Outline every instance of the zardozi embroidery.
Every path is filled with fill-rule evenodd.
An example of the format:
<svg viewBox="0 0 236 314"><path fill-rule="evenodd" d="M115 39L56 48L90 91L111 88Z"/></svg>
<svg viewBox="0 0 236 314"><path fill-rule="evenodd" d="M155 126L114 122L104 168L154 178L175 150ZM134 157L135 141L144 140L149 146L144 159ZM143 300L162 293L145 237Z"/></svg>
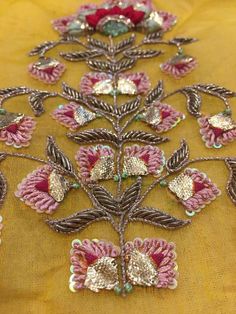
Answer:
<svg viewBox="0 0 236 314"><path fill-rule="evenodd" d="M32 76L47 83L56 83L66 68L56 59L46 57L45 53L52 48L61 44L77 43L84 50L59 54L68 61L84 61L92 71L82 76L79 91L63 82L61 92L51 92L25 87L13 87L0 89L0 140L16 148L28 146L36 123L34 119L21 113L11 113L2 108L5 101L19 95L28 95L28 101L35 116L41 116L44 111L43 103L46 98L60 96L64 101L51 114L52 118L69 130L66 135L68 139L78 144L73 163L57 145L52 135L47 137L45 159L23 153L4 151L0 152L0 162L10 157L32 159L40 165L20 182L15 193L16 197L40 214L53 214L73 189L86 193L91 202L87 208L64 218L46 220L47 225L54 231L65 234L80 232L91 224L100 221L108 221L118 235L119 243L115 244L103 239L82 240L74 239L70 253L71 271L69 286L72 293L87 288L95 292L105 289L112 290L118 295L125 295L131 292L136 285L150 287L176 289L178 276L176 247L174 243L158 238L135 239L131 241L126 240L125 231L129 224L139 222L170 230L190 225L190 218L197 214L208 204L214 201L221 193L217 186L207 175L195 167L195 162L224 162L230 171L226 190L233 203L236 204L236 157L200 157L191 159L188 143L182 138L177 149L170 154L165 153L165 143L171 140L165 135L171 128L179 127L188 116L195 117L200 127L200 134L207 148L220 148L236 139L236 126L233 119L229 99L236 96L235 92L214 84L195 84L167 93L161 79L153 89L146 74L142 72L126 72L134 67L138 60L158 56L162 51L141 49L146 45L153 44L175 45L178 51L176 56L161 65L162 70L176 78L181 77L196 67L196 59L184 54L182 45L194 42L193 38L175 38L165 42L162 37L176 22L176 16L162 11L155 11L149 1L130 1L126 2L108 1L100 5L85 5L74 15L53 21L53 26L61 35L60 41L48 41L34 48L29 55L39 55L39 60L29 66L29 71ZM146 205L145 201L151 190L160 189L181 204L189 219L183 220L170 215L159 209ZM224 106L221 112L205 114L201 112L203 94L221 99ZM185 95L187 101L186 110L177 111L169 100L176 93ZM144 32L144 37L140 43L136 43L134 33L119 41L112 38L132 30ZM5 176L1 173L0 178L0 202L4 200L7 189ZM86 35L99 32L109 37L103 41ZM119 102L119 95L130 96L130 101ZM144 184L146 176L153 177L152 183L148 186ZM108 180L116 189L105 188L103 182ZM99 127L94 128L89 127L95 120ZM104 119L110 127L104 127ZM2 227L2 219L0 215L0 231ZM104 94L108 100L101 99ZM80 39L82 35L87 37Z"/></svg>

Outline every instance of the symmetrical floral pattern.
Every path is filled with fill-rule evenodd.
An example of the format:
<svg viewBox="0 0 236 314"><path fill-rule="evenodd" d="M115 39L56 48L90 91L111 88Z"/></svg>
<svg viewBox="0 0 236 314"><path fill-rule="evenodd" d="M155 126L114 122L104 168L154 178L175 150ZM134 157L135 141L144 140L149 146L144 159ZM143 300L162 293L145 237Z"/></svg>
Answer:
<svg viewBox="0 0 236 314"><path fill-rule="evenodd" d="M206 175L206 174L199 171L197 169L187 168L184 172L171 181L170 181L168 186L170 191L175 194L177 198L183 205L187 209L186 213L191 216L198 212L217 197L221 193L215 184L211 182L211 181Z"/></svg>
<svg viewBox="0 0 236 314"><path fill-rule="evenodd" d="M15 194L18 197L27 205L34 209L39 213L46 213L50 214L54 212L64 198L66 193L69 189L69 182L61 175L58 172L48 165L39 168L28 175L18 186L18 188Z"/></svg>

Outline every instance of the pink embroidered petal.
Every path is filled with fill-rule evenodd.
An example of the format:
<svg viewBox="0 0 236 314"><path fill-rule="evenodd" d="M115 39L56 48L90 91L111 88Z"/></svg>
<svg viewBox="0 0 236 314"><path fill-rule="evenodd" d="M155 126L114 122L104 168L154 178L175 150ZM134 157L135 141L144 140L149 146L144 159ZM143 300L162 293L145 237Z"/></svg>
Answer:
<svg viewBox="0 0 236 314"><path fill-rule="evenodd" d="M82 126L95 119L96 118L96 114L92 112L87 110L82 106L78 105L77 103L71 102L65 105L60 105L59 108L55 109L52 113L51 115L54 119L58 121L63 125L73 131Z"/></svg>
<svg viewBox="0 0 236 314"><path fill-rule="evenodd" d="M107 94L111 93L113 89L112 85L111 76L105 73L101 72L102 73L96 72L90 72L86 74L81 78L80 87L81 92L87 94L87 95L92 94ZM104 82L103 84L101 83Z"/></svg>
<svg viewBox="0 0 236 314"><path fill-rule="evenodd" d="M114 174L114 152L109 146L101 145L96 145L98 146L82 147L80 148L75 157L76 161L77 162L82 179L86 181L91 181L104 180L113 178Z"/></svg>
<svg viewBox="0 0 236 314"><path fill-rule="evenodd" d="M31 173L19 184L15 195L21 199L27 205L34 209L39 213L44 213L52 214L56 209L63 198L65 194L68 189L68 182L64 178L58 175L50 166L46 165L37 169ZM57 201L58 195L61 199Z"/></svg>
<svg viewBox="0 0 236 314"><path fill-rule="evenodd" d="M54 59L48 58L44 58L44 59L37 61L39 62L32 63L29 65L28 70L31 76L36 79L48 84L55 84L60 78L65 70L65 65Z"/></svg>
<svg viewBox="0 0 236 314"><path fill-rule="evenodd" d="M205 144L208 148L219 148L224 145L226 145L236 139L236 129L235 122L229 117L225 116L225 118L221 113L217 115L211 117L209 116L203 116L198 119L198 122L200 126L200 133ZM224 129L220 124L218 125L213 126L210 122L213 117L217 117L221 116L225 121L223 122L228 122L228 127ZM228 119L228 121L225 120Z"/></svg>
<svg viewBox="0 0 236 314"><path fill-rule="evenodd" d="M33 118L26 116L24 116L22 120L17 123L14 123L5 128L0 130L0 141L4 141L7 145L12 146L16 148L26 147L30 145L30 141L32 137L33 130L35 129L36 123Z"/></svg>
<svg viewBox="0 0 236 314"><path fill-rule="evenodd" d="M177 17L176 16L164 11L157 11L160 16L162 19L162 25L161 27L164 32L169 30L175 25L177 21Z"/></svg>
<svg viewBox="0 0 236 314"><path fill-rule="evenodd" d="M176 79L178 79L186 75L192 71L193 70L194 70L197 65L197 62L193 57L184 55L178 55L177 53L177 55L170 59L166 62L160 65L160 67L163 72L172 76Z"/></svg>
<svg viewBox="0 0 236 314"><path fill-rule="evenodd" d="M177 280L178 276L176 260L175 244L161 239L152 238L144 240L137 238L132 242L127 242L125 245L125 251L127 263L127 275L131 283L140 285L149 286L155 286L158 288L168 288L173 289L177 287ZM136 274L136 269L139 271ZM131 267L129 266L136 266L137 267Z"/></svg>
<svg viewBox="0 0 236 314"><path fill-rule="evenodd" d="M142 116L142 120L151 125L158 133L165 132L166 132L174 127L181 121L185 119L185 115L180 112L179 112L172 107L172 106L158 102L155 102L146 108L146 109Z"/></svg>
<svg viewBox="0 0 236 314"><path fill-rule="evenodd" d="M120 254L120 249L111 243L103 240L90 240L86 239L81 242L80 240L75 240L72 242L71 259L71 267L70 269L72 274L69 283L69 287L72 292L75 292L83 288L88 288L93 291L97 292L101 289L113 289L118 283L118 275L117 268L116 259Z"/></svg>
<svg viewBox="0 0 236 314"><path fill-rule="evenodd" d="M149 145L145 146L134 145L125 148L124 165L123 173L129 175L145 175L150 174L155 176L160 175L163 169L165 163L164 152L157 147Z"/></svg>
<svg viewBox="0 0 236 314"><path fill-rule="evenodd" d="M53 20L52 23L53 28L61 34L63 34L67 32L68 31L68 27L70 23L76 19L76 15L71 15L69 16L68 16Z"/></svg>
<svg viewBox="0 0 236 314"><path fill-rule="evenodd" d="M192 217L196 212L200 212L202 208L203 208L208 204L212 202L215 198L221 194L220 190L217 187L206 175L206 174L201 172L196 169L186 168L184 172L174 179L170 181L168 185L169 189L185 207L187 209L185 213Z"/></svg>

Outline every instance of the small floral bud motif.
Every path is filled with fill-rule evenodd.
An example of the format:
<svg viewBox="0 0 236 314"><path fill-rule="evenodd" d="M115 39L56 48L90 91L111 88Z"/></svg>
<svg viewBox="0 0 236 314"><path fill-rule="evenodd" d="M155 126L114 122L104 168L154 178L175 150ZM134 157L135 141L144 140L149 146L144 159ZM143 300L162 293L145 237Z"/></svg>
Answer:
<svg viewBox="0 0 236 314"><path fill-rule="evenodd" d="M98 146L82 147L80 148L75 157L77 162L82 179L87 181L91 181L104 180L113 178L114 174L114 152L109 146L101 145L96 145Z"/></svg>
<svg viewBox="0 0 236 314"><path fill-rule="evenodd" d="M37 62L33 63L30 64L28 69L31 76L36 79L48 84L55 84L60 78L65 70L65 65L56 60L55 59L42 57Z"/></svg>
<svg viewBox="0 0 236 314"><path fill-rule="evenodd" d="M63 125L70 129L72 132L81 126L82 126L95 119L96 118L96 114L84 108L84 107L73 102L64 105L60 105L59 108L55 109L52 114L51 114L54 119L58 121Z"/></svg>
<svg viewBox="0 0 236 314"><path fill-rule="evenodd" d="M166 62L160 65L160 67L163 72L172 76L176 79L178 79L186 75L192 71L193 70L194 70L197 65L197 62L193 57L181 54L177 54Z"/></svg>
<svg viewBox="0 0 236 314"><path fill-rule="evenodd" d="M18 186L18 188L15 194L18 197L27 205L34 209L39 213L46 213L50 214L54 212L60 203L64 199L65 195L69 189L69 182L61 175L57 171L52 169L49 165L46 165L37 169L28 175Z"/></svg>
<svg viewBox="0 0 236 314"><path fill-rule="evenodd" d="M202 138L208 148L219 148L224 145L228 144L230 142L234 141L236 138L236 125L235 121L233 121L231 117L223 113L218 113L218 114L211 116L203 116L198 119L198 122L200 126L200 132L202 136Z"/></svg>
<svg viewBox="0 0 236 314"><path fill-rule="evenodd" d="M83 288L87 288L95 292L99 292L99 290L104 289L110 290L115 288L119 284L118 277L118 273L116 260L120 253L120 249L112 244L111 242L107 242L103 240L95 240L95 239L91 241L86 239L81 242L80 240L75 240L72 242L71 259L71 267L70 269L72 274L69 281L69 287L72 292L75 292Z"/></svg>
<svg viewBox="0 0 236 314"><path fill-rule="evenodd" d="M124 163L123 173L125 173L129 176L136 175L146 175L150 174L156 176L160 175L163 169L165 163L164 152L157 147L149 145L145 146L133 145L134 146L129 146L125 148Z"/></svg>
<svg viewBox="0 0 236 314"><path fill-rule="evenodd" d="M155 131L159 133L166 132L176 126L181 120L185 119L185 115L180 112L176 111L174 108L167 104L164 104L159 102L155 102L147 107L144 112L141 119L150 125L155 129Z"/></svg>
<svg viewBox="0 0 236 314"><path fill-rule="evenodd" d="M168 188L186 208L186 214L193 216L196 212L200 212L202 208L203 208L212 201L219 195L220 195L220 191L215 184L211 182L211 181L206 175L206 174L201 172L196 169L187 168L178 176L168 183Z"/></svg>
<svg viewBox="0 0 236 314"><path fill-rule="evenodd" d="M106 73L100 72L102 73L96 72L89 72L82 77L80 86L81 92L89 95L94 94L98 95L103 94L113 95L115 93L120 94L135 95L145 93L149 89L150 85L149 79L143 72L124 74L119 75L117 83L117 87L115 88L112 80L112 76Z"/></svg>
<svg viewBox="0 0 236 314"><path fill-rule="evenodd" d="M4 110L0 115L0 141L4 141L7 145L16 147L17 148L25 147L29 146L33 131L35 129L36 123L33 118L23 115L25 114L18 113L14 113L8 112Z"/></svg>
<svg viewBox="0 0 236 314"><path fill-rule="evenodd" d="M127 274L129 282L134 285L149 286L154 286L158 288L164 288L175 289L177 286L177 280L178 274L177 270L175 246L172 242L168 243L167 241L160 239L141 239L137 238L132 242L127 242L125 245L125 250L127 265Z"/></svg>

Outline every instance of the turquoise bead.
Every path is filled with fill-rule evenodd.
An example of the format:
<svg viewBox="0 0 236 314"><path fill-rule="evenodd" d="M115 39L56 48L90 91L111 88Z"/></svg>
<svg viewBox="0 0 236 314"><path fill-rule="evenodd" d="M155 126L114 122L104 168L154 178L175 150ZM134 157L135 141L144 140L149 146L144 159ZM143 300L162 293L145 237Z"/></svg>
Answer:
<svg viewBox="0 0 236 314"><path fill-rule="evenodd" d="M63 109L64 105L62 104L61 103L58 107L58 109Z"/></svg>
<svg viewBox="0 0 236 314"><path fill-rule="evenodd" d="M114 291L116 295L120 295L122 291L122 288L118 286L115 286L114 289Z"/></svg>
<svg viewBox="0 0 236 314"><path fill-rule="evenodd" d="M117 182L119 179L118 175L115 175L114 177L114 181Z"/></svg>
<svg viewBox="0 0 236 314"><path fill-rule="evenodd" d="M72 188L76 189L80 188L80 184L78 183L74 183L70 186L72 186Z"/></svg>
<svg viewBox="0 0 236 314"><path fill-rule="evenodd" d="M0 114L3 115L6 113L6 110L2 108L0 108Z"/></svg>
<svg viewBox="0 0 236 314"><path fill-rule="evenodd" d="M220 144L214 144L213 147L218 149L222 147L222 145Z"/></svg>
<svg viewBox="0 0 236 314"><path fill-rule="evenodd" d="M103 33L108 36L110 35L114 37L128 32L129 31L128 26L121 22L116 22L118 21L110 20L112 21L108 21L103 27Z"/></svg>
<svg viewBox="0 0 236 314"><path fill-rule="evenodd" d="M161 188L162 187L166 187L168 184L169 183L165 180L161 180L160 183Z"/></svg>
<svg viewBox="0 0 236 314"><path fill-rule="evenodd" d="M127 293L131 293L133 289L133 286L129 283L127 282L124 286L124 288Z"/></svg>

